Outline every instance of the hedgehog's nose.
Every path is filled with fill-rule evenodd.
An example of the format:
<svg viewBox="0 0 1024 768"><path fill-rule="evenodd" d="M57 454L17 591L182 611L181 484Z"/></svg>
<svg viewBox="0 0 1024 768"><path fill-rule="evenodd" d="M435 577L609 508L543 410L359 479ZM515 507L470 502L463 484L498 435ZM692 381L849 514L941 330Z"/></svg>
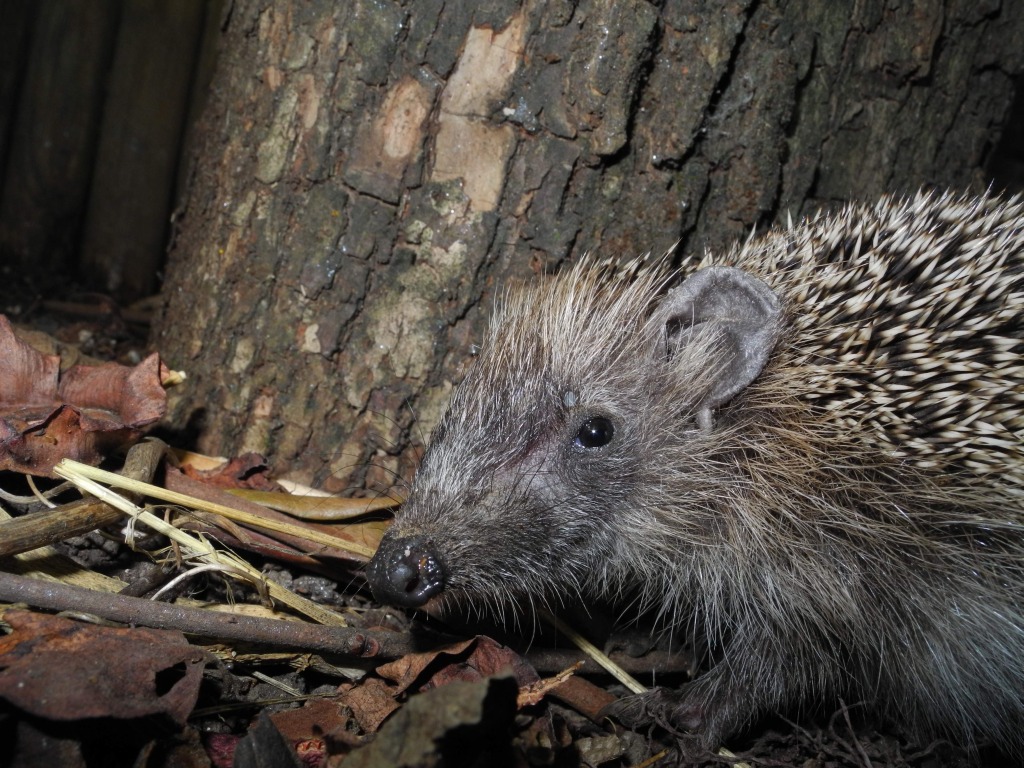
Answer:
<svg viewBox="0 0 1024 768"><path fill-rule="evenodd" d="M381 602L402 607L418 607L424 605L430 598L444 589L447 575L442 561L435 551L432 543L424 537L394 538L386 536L367 568L366 575L375 598Z"/></svg>

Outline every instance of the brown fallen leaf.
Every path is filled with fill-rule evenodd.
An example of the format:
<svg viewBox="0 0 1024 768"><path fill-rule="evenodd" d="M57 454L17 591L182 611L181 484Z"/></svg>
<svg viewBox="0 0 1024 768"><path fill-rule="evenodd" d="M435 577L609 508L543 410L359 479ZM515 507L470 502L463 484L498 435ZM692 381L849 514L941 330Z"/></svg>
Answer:
<svg viewBox="0 0 1024 768"><path fill-rule="evenodd" d="M572 667L562 671L554 676L542 679L528 685L521 687L517 699L517 706L521 708L540 703L548 693L558 688L572 678L575 673L584 665L581 660Z"/></svg>
<svg viewBox="0 0 1024 768"><path fill-rule="evenodd" d="M440 663L450 663L453 656L456 660L461 657L475 644L476 638L471 638L441 648L419 653L408 654L394 661L377 667L376 672L379 676L396 684L395 694L403 692L419 680L427 668L435 664L440 656L444 660Z"/></svg>
<svg viewBox="0 0 1024 768"><path fill-rule="evenodd" d="M414 697L382 726L375 739L345 756L343 764L346 768L431 768L452 765L503 765L526 764L521 755L513 756L510 738L515 710L516 685L510 678L491 678L475 682L456 682Z"/></svg>
<svg viewBox="0 0 1024 768"><path fill-rule="evenodd" d="M257 528L263 520L264 526L261 530L248 533L244 539L235 539L231 545L260 552L273 557L316 569L318 564L314 557L366 561L376 548L386 528L386 523L378 519L342 525L329 525L298 520L291 516L278 512L217 487L192 479L173 469L168 469L164 479L167 490L185 494L193 498L215 503L224 507L223 514L228 515L228 508L253 516L244 520L240 517L234 517L235 522ZM275 540L285 547L275 548L270 539ZM273 494L280 497L288 494ZM346 543L352 546L345 550Z"/></svg>
<svg viewBox="0 0 1024 768"><path fill-rule="evenodd" d="M0 697L18 709L38 717L61 721L106 717L127 719L163 714L180 727L184 726L197 698L203 668L210 657L200 648L190 645L180 632L139 628L109 628L26 611L11 610L4 612L4 619L13 629L12 633L0 639Z"/></svg>
<svg viewBox="0 0 1024 768"><path fill-rule="evenodd" d="M384 681L376 678L368 678L359 685L351 686L341 694L340 701L350 709L363 732L368 734L376 732L383 721L400 707L395 698L396 690Z"/></svg>
<svg viewBox="0 0 1024 768"><path fill-rule="evenodd" d="M182 463L181 470L186 476L213 486L228 489L250 489L260 491L279 491L280 487L270 476L270 468L264 456L254 452L249 452L240 456L226 460L210 468L202 469L190 463Z"/></svg>
<svg viewBox="0 0 1024 768"><path fill-rule="evenodd" d="M345 711L341 701L336 699L311 699L300 708L276 712L269 717L281 735L298 753L305 765L321 765L326 754L337 752L339 747L344 751L348 751L348 747L360 743L361 739L353 732L348 730L351 718Z"/></svg>
<svg viewBox="0 0 1024 768"><path fill-rule="evenodd" d="M395 683L397 694L426 678L419 688L423 690L442 686L454 681L475 681L510 671L520 687L537 682L540 678L534 669L517 653L487 636L482 635L428 652L411 654L375 669L378 675Z"/></svg>
<svg viewBox="0 0 1024 768"><path fill-rule="evenodd" d="M138 440L146 427L157 421L166 411L166 395L163 384L170 374L155 353L134 367L111 363L92 366L76 365L61 374L59 357L40 353L17 338L7 318L0 314L0 468L50 477L53 466L64 457L95 465L110 453Z"/></svg>
<svg viewBox="0 0 1024 768"><path fill-rule="evenodd" d="M228 489L231 494L260 504L303 520L325 522L343 521L363 517L369 514L396 508L399 504L398 494L368 498L352 498L328 495L324 496L291 492L287 493L250 490L244 489Z"/></svg>
<svg viewBox="0 0 1024 768"><path fill-rule="evenodd" d="M344 521L397 507L403 500L401 489L393 488L387 495L368 498L355 498L343 497L291 481L271 479L265 458L253 452L231 459L207 455L171 447L180 471L186 477L225 489L231 494L294 517L313 522L329 522Z"/></svg>
<svg viewBox="0 0 1024 768"><path fill-rule="evenodd" d="M540 678L531 665L516 652L485 635L480 635L475 638L468 655L462 660L456 660L439 668L419 690L423 691L449 684L454 681L475 681L503 674L511 673L518 686L522 687L538 682Z"/></svg>
<svg viewBox="0 0 1024 768"><path fill-rule="evenodd" d="M600 724L606 722L607 718L603 714L606 708L618 698L604 688L598 686L588 680L576 676L572 676L553 686L547 694L576 710L594 722Z"/></svg>

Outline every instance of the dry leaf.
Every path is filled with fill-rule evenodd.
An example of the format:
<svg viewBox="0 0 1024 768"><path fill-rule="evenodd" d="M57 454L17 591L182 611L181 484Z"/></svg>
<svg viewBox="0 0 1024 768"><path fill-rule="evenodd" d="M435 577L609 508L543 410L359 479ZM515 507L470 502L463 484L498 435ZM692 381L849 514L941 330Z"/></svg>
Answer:
<svg viewBox="0 0 1024 768"><path fill-rule="evenodd" d="M483 635L427 652L412 654L376 668L377 675L396 683L395 694L405 691L421 679L425 681L418 687L422 690L443 686L454 681L476 681L511 671L519 687L536 683L540 678L534 669L517 653L489 637Z"/></svg>
<svg viewBox="0 0 1024 768"><path fill-rule="evenodd" d="M5 612L4 617L14 631L0 640L0 697L15 707L38 717L62 721L106 717L125 719L161 714L167 716L180 727L184 726L197 698L203 668L209 657L203 650L189 644L180 632L139 628L114 628L97 626L43 614L14 610Z"/></svg>
<svg viewBox="0 0 1024 768"><path fill-rule="evenodd" d="M396 690L381 679L373 678L368 678L362 684L351 687L341 695L341 702L351 709L356 720L364 733L375 733L383 721L395 711L399 706L395 699Z"/></svg>
<svg viewBox="0 0 1024 768"><path fill-rule="evenodd" d="M547 694L573 708L597 724L606 721L603 713L607 707L618 699L607 690L583 678L572 676L551 688Z"/></svg>
<svg viewBox="0 0 1024 768"><path fill-rule="evenodd" d="M401 693L411 686L423 675L424 671L440 657L453 657L460 658L475 642L475 638L459 642L442 648L420 653L409 654L395 661L377 667L376 671L378 675L395 683L397 687L395 693ZM444 658L447 663L451 663L452 658Z"/></svg>
<svg viewBox="0 0 1024 768"><path fill-rule="evenodd" d="M157 421L166 411L166 394L162 385L168 372L155 353L133 368L114 363L92 366L76 365L61 374L59 357L38 352L17 338L7 318L0 314L0 468L49 477L53 466L64 457L95 465L110 453L138 440L147 426Z"/></svg>
<svg viewBox="0 0 1024 768"><path fill-rule="evenodd" d="M448 765L480 765L509 764L510 748L509 737L515 710L516 684L509 678L491 678L476 682L457 682L414 697L384 724L373 741L349 754L342 763L347 768L430 768Z"/></svg>
<svg viewBox="0 0 1024 768"><path fill-rule="evenodd" d="M270 715L270 719L286 742L296 751L304 765L322 765L333 741L331 734L345 734L350 719L336 700L330 699L312 699L300 708L276 712Z"/></svg>
<svg viewBox="0 0 1024 768"><path fill-rule="evenodd" d="M270 469L264 456L254 452L249 452L240 456L226 460L209 469L201 469L191 464L182 465L181 470L186 476L215 487L230 489L243 488L264 491L278 491L281 487L270 478Z"/></svg>

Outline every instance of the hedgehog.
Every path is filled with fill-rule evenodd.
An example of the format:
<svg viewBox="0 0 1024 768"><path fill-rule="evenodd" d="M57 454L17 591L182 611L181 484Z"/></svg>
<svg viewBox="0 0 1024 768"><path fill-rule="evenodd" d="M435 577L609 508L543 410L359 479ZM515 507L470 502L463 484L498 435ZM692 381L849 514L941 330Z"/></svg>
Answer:
<svg viewBox="0 0 1024 768"><path fill-rule="evenodd" d="M926 192L848 207L749 239L724 255L704 254L675 269L662 262L622 268L587 257L559 274L507 290L498 302L485 342L430 438L407 500L366 571L377 599L403 607L471 607L506 620L524 609L620 598L635 609L656 611L664 628L707 649L708 668L680 688L659 688L622 703L623 718L665 723L695 749L713 748L767 714L825 705L848 695L925 736L940 733L969 747L988 740L1016 757L1024 756L1024 295L1024 205L1019 198Z"/></svg>

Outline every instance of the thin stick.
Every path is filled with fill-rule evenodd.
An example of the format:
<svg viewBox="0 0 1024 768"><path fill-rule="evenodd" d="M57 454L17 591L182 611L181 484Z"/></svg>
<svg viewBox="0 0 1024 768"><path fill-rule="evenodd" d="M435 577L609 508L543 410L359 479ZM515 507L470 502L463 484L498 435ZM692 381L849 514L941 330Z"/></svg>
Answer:
<svg viewBox="0 0 1024 768"><path fill-rule="evenodd" d="M95 499L81 499L49 510L0 521L0 557L15 555L116 523L125 516L122 511ZM152 478L166 450L165 444L158 440L149 439L135 445L130 449L122 472L125 476L138 481L147 481Z"/></svg>
<svg viewBox="0 0 1024 768"><path fill-rule="evenodd" d="M123 497L86 476L82 469L93 469L77 462L64 459L54 469L54 473L72 482L81 490L92 495L121 510L149 528L162 534L183 547L194 557L204 562L226 565L246 573L253 582L265 584L271 597L323 624L344 625L344 620L342 616L288 590L275 582L266 580L262 573L245 561L230 553L217 551L207 540L194 537L133 504ZM101 472L102 476L108 476L124 482L124 478L112 473Z"/></svg>
<svg viewBox="0 0 1024 768"><path fill-rule="evenodd" d="M312 623L269 619L188 607L92 590L0 572L0 601L20 603L55 611L74 610L125 624L175 630L217 640L252 643L306 652L331 653L384 660L398 658L419 649L403 634L380 631L363 631L345 627L316 625Z"/></svg>
<svg viewBox="0 0 1024 768"><path fill-rule="evenodd" d="M54 468L55 473L65 477L64 472L71 471L86 478L136 493L172 503L221 515L232 520L263 529L285 533L316 543L320 543L367 557L372 557L375 549L359 544L298 526L247 513L225 505L199 499L150 484L129 480L117 474L65 459Z"/></svg>
<svg viewBox="0 0 1024 768"><path fill-rule="evenodd" d="M607 671L634 694L645 693L648 689L614 662L604 653L557 617L548 612L543 612L541 617L553 627L564 634L586 654Z"/></svg>

